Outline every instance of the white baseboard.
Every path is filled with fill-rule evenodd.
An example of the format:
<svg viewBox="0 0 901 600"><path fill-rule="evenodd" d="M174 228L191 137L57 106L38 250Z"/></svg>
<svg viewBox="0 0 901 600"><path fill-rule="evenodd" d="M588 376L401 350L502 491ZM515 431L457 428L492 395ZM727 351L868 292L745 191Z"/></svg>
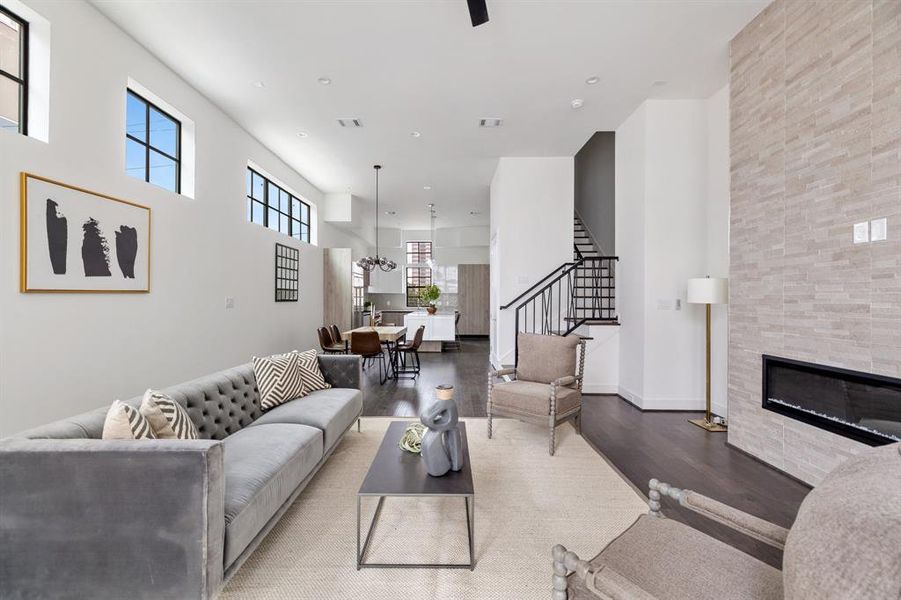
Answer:
<svg viewBox="0 0 901 600"><path fill-rule="evenodd" d="M617 393L631 403L639 408L643 408L643 401L641 397L637 394L620 385Z"/></svg>

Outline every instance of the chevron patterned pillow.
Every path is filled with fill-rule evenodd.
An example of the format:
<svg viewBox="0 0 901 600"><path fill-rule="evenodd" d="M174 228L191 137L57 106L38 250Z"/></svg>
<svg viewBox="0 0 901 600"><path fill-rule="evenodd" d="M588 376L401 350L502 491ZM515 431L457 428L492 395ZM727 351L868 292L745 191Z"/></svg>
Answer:
<svg viewBox="0 0 901 600"><path fill-rule="evenodd" d="M156 439L155 435L149 421L136 409L116 399L112 404L107 413L102 432L102 440L129 440Z"/></svg>
<svg viewBox="0 0 901 600"><path fill-rule="evenodd" d="M320 368L316 350L310 350L303 352L296 351L292 352L298 356L298 366L306 394L319 390L328 389L332 387L328 382L326 382Z"/></svg>
<svg viewBox="0 0 901 600"><path fill-rule="evenodd" d="M294 352L266 357L253 357L253 368L261 400L261 408L264 412L289 401L302 397L306 394L298 366L298 354Z"/></svg>
<svg viewBox="0 0 901 600"><path fill-rule="evenodd" d="M187 439L192 440L198 438L198 432L185 409L169 396L161 392L148 389L144 394L140 408L140 412L150 423L157 438L164 439Z"/></svg>

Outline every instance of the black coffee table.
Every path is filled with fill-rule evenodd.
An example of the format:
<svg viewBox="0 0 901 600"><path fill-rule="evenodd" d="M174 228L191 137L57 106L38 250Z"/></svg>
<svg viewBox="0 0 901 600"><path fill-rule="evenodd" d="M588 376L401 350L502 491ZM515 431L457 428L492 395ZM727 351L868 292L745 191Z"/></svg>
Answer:
<svg viewBox="0 0 901 600"><path fill-rule="evenodd" d="M396 421L391 423L357 495L357 569L366 568L463 568L474 569L474 490L465 424L459 423L464 455L464 467L458 472L451 471L441 477L431 477L426 471L424 462L419 455L401 450L398 444L409 421ZM365 563L364 558L386 496L409 497L462 497L465 504L469 553L469 563ZM378 496L379 500L366 537L361 546L361 505L363 496Z"/></svg>

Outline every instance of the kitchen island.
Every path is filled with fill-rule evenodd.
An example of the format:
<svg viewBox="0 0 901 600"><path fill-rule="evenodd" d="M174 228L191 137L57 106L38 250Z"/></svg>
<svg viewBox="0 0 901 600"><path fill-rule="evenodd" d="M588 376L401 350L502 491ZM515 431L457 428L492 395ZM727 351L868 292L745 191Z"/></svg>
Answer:
<svg viewBox="0 0 901 600"><path fill-rule="evenodd" d="M425 326L423 342L419 350L421 352L442 352L442 342L455 340L455 312L440 311L431 316L426 311L415 311L405 315L404 322L407 332L407 340L412 341L419 326Z"/></svg>

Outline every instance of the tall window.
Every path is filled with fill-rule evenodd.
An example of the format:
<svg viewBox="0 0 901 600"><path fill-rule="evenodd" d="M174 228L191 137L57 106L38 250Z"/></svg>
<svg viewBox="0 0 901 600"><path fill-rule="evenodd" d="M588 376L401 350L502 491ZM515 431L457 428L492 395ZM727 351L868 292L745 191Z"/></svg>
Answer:
<svg viewBox="0 0 901 600"><path fill-rule="evenodd" d="M432 257L432 246L431 242L406 242L406 264L424 264Z"/></svg>
<svg viewBox="0 0 901 600"><path fill-rule="evenodd" d="M126 128L126 170L129 175L177 193L180 193L180 146L181 124L178 120L131 90L127 91Z"/></svg>
<svg viewBox="0 0 901 600"><path fill-rule="evenodd" d="M27 135L28 73L28 23L0 5L0 129L15 131Z"/></svg>
<svg viewBox="0 0 901 600"><path fill-rule="evenodd" d="M364 287L365 281L363 269L355 263L352 266L352 291L353 307L362 309L364 306Z"/></svg>
<svg viewBox="0 0 901 600"><path fill-rule="evenodd" d="M310 242L310 221L311 213L309 205L262 175L249 166L247 172L247 182L248 220L308 243Z"/></svg>
<svg viewBox="0 0 901 600"><path fill-rule="evenodd" d="M408 266L406 269L406 298L408 307L420 306L420 302L418 297L422 288L431 284L431 269L427 267L412 267Z"/></svg>

